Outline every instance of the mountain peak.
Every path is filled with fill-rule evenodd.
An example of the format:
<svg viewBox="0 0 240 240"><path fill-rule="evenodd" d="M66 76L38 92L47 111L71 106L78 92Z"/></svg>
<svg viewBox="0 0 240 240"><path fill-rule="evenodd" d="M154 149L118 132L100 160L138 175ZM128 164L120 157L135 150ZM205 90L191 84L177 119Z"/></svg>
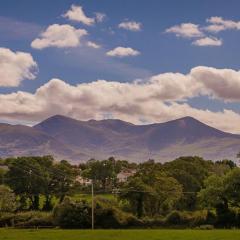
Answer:
<svg viewBox="0 0 240 240"><path fill-rule="evenodd" d="M195 118L190 116L184 116L186 117L179 118L175 120L172 121L182 121L183 120L189 122L196 122L203 123L201 122Z"/></svg>
<svg viewBox="0 0 240 240"><path fill-rule="evenodd" d="M60 120L64 119L65 120L70 119L72 118L63 115L57 114L58 115L54 115L44 120L44 121L53 120Z"/></svg>
<svg viewBox="0 0 240 240"><path fill-rule="evenodd" d="M234 158L234 156L239 149L240 143L240 136L223 132L205 124L192 117L188 116L167 122L144 125L137 125L117 119L110 119L82 121L61 115L54 115L33 127L37 132L30 127L24 129L19 126L10 131L3 130L8 127L0 127L0 157L1 155L1 146L8 146L10 141L16 145L15 149L20 149L25 153L33 154L32 148L34 142L36 142L35 153L48 152L51 150L59 155L65 155L70 160L80 161L92 158L100 159L104 159L110 156L114 156L120 159L127 159L131 161L143 161L149 158L153 158L160 161L170 160L183 155L198 155L210 159ZM5 147L6 152L11 151ZM19 140L14 142L17 136ZM39 142L41 147L37 148ZM51 143L51 147L49 150L49 143Z"/></svg>

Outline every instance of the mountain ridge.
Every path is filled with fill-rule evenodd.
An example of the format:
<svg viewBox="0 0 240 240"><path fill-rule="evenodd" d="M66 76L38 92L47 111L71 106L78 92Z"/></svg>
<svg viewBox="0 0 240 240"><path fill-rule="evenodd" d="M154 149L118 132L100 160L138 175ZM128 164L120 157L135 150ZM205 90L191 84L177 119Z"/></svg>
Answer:
<svg viewBox="0 0 240 240"><path fill-rule="evenodd" d="M55 156L59 159L64 158L73 161L85 161L91 158L103 159L111 156L132 161L140 162L151 158L162 162L171 160L182 155L198 155L208 159L218 160L225 158L234 158L240 147L240 135L225 132L209 126L194 118L188 116L162 123L155 123L143 125L137 125L117 119L94 120L82 121L62 115L56 115L44 120L32 127L22 125L0 124L0 157L8 156L12 154L26 155L39 154L37 155L50 154ZM5 129L11 129L8 133ZM7 149L4 153L3 149Z"/></svg>

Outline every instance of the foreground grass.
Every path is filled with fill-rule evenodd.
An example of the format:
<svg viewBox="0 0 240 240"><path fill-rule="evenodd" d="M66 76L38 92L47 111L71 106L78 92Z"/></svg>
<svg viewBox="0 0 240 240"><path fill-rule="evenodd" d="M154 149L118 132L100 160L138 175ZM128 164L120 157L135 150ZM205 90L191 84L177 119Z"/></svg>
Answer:
<svg viewBox="0 0 240 240"><path fill-rule="evenodd" d="M95 231L89 230L38 230L20 229L22 230L14 229L0 229L0 240L130 240L134 239L141 240L238 240L240 237L240 230L176 230L93 230Z"/></svg>

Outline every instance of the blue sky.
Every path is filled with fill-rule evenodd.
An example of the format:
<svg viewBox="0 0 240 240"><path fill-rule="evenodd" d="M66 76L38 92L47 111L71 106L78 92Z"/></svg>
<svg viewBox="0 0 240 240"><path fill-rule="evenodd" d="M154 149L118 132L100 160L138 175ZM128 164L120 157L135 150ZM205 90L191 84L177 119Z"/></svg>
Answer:
<svg viewBox="0 0 240 240"><path fill-rule="evenodd" d="M71 86L75 86L87 83L93 83L100 79L110 82L133 84L138 79L146 83L154 76L158 76L167 72L180 73L186 77L191 70L201 65L215 69L226 69L235 71L236 75L230 84L229 78L225 79L229 73L216 72L216 88L208 82L204 82L204 93L200 91L201 85L188 95L174 99L164 98L160 95L160 102L166 104L187 104L192 108L190 112L182 109L182 114L198 116L196 109L213 113L224 113L224 110L230 110L234 115L234 119L238 120L240 109L239 98L235 96L233 100L229 88L227 93L222 90L224 84L240 86L238 73L240 60L240 47L239 43L240 33L238 26L240 20L239 15L240 2L236 0L225 1L221 0L204 1L174 0L163 1L151 0L118 0L91 0L81 1L61 0L57 1L3 0L0 4L0 48L8 49L15 53L19 51L30 54L37 66L34 73L34 80L23 76L14 86L0 83L0 100L3 96L4 102L13 93L21 91L26 94L31 94L35 96L35 91L48 83L53 78L60 79ZM89 33L79 39L80 43L75 46L49 46L41 48L30 46L35 39L42 38L41 33L46 32L50 25L67 25L75 30L81 29ZM34 122L50 115L50 111L40 110L40 112L29 110L35 116L29 117L30 113L16 113L16 108L10 113L2 113L0 108L0 117L5 121ZM127 113L117 112L115 106L113 111L105 106L100 110L96 108L96 115L87 114L82 117L80 113L71 112L71 116L81 119L96 118L106 116L120 117L127 121ZM81 7L87 19L94 19L94 23L89 25L81 21L77 21L63 15L70 11L72 6ZM199 36L186 36L172 29L186 23L192 24L201 32ZM110 56L106 54L118 47L130 48L138 53L136 55L118 56ZM221 124L214 124L216 117L204 116L199 119L225 130L235 132L240 130ZM176 116L169 112L166 116L146 118L146 122L170 120ZM139 23L140 29L136 31L119 27L119 23L130 23ZM209 31L203 28L211 25L221 25L224 29L220 31ZM144 110L135 117L128 120L136 122L136 118L145 120ZM96 13L101 13L105 16L103 20L98 22L96 18ZM87 45L89 41L99 45L98 49ZM137 100L130 99L126 106L135 105ZM194 42L202 39L207 42L200 46ZM213 16L222 19L221 24L215 20L209 21ZM169 92L173 95L177 88L170 88ZM60 113L68 113L58 106ZM84 100L78 103L87 106ZM31 107L29 102L24 109ZM71 102L71 109L76 109ZM176 117L182 115L177 113Z"/></svg>

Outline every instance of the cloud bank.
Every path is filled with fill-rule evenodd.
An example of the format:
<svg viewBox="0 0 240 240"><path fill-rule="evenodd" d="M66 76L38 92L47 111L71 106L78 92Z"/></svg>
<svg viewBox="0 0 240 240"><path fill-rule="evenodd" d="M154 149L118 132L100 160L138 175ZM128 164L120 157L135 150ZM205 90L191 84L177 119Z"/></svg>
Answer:
<svg viewBox="0 0 240 240"><path fill-rule="evenodd" d="M84 120L93 119L102 119L109 116L136 123L142 123L161 122L186 116L191 116L220 129L231 132L240 132L240 114L228 109L217 112L193 108L187 103L187 99L197 96L202 95L220 99L226 101L240 101L240 72L230 69L219 69L200 66L192 69L188 74L174 73L165 73L154 76L144 81L140 80L124 83L111 81L99 80L89 83L83 83L75 86L71 85L60 79L53 79L36 90L33 94L21 91L14 93L0 95L0 117L7 120L38 121L55 114L61 114Z"/></svg>

